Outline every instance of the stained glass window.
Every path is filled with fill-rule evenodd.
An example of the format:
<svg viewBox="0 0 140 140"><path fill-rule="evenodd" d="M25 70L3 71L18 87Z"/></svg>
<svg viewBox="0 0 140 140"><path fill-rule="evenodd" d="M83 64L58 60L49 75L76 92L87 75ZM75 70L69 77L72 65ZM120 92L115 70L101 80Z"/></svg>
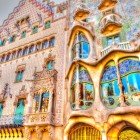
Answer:
<svg viewBox="0 0 140 140"><path fill-rule="evenodd" d="M3 103L0 103L0 118L2 116L3 108Z"/></svg>
<svg viewBox="0 0 140 140"><path fill-rule="evenodd" d="M43 93L41 99L41 112L47 112L48 108L49 100L49 93L47 92L45 93Z"/></svg>
<svg viewBox="0 0 140 140"><path fill-rule="evenodd" d="M23 121L24 110L25 106L24 99L20 99L17 104L17 106L15 110L14 119L14 124L18 125L22 125Z"/></svg>
<svg viewBox="0 0 140 140"><path fill-rule="evenodd" d="M90 108L92 106L94 98L94 88L92 82L92 81L88 72L85 68L80 66L79 69L78 74L76 70L74 70L73 79L72 78L71 93L70 99L71 107L74 111L75 110L76 102L76 98L77 84L79 84L79 107L84 110ZM79 77L79 80L77 80L77 77ZM75 82L78 81L79 81L79 83ZM76 75L79 74L79 76Z"/></svg>
<svg viewBox="0 0 140 140"><path fill-rule="evenodd" d="M40 111L39 110L39 106L40 98L40 94L35 94L34 97L34 101L33 106L34 112Z"/></svg>
<svg viewBox="0 0 140 140"><path fill-rule="evenodd" d="M110 108L114 108L118 106L119 104L119 99L120 91L118 83L117 74L117 70L114 62L112 61L110 62L106 65L104 72L103 71L103 75L101 81L102 96L102 100L105 105L106 106Z"/></svg>
<svg viewBox="0 0 140 140"><path fill-rule="evenodd" d="M75 39L72 50L72 59L76 58L77 57L83 59L84 59L88 58L90 50L90 48L89 43L87 39L83 33L79 33L78 36L75 36Z"/></svg>
<svg viewBox="0 0 140 140"><path fill-rule="evenodd" d="M121 78L123 86L123 92L128 96L130 96L127 99L128 103L132 105L138 105L138 104L140 100L140 83L139 85L140 77L140 61L138 59L132 58L127 58L123 60L120 60L119 67L120 72L121 76Z"/></svg>

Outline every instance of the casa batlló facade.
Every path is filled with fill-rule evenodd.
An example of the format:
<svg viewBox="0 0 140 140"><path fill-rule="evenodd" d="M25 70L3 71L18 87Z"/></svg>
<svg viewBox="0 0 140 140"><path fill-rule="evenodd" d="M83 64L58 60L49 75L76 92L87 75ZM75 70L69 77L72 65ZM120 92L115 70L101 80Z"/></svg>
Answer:
<svg viewBox="0 0 140 140"><path fill-rule="evenodd" d="M140 1L122 0L69 0L57 4L53 1L22 0L4 22L0 28L0 140L140 140L140 18Z"/></svg>

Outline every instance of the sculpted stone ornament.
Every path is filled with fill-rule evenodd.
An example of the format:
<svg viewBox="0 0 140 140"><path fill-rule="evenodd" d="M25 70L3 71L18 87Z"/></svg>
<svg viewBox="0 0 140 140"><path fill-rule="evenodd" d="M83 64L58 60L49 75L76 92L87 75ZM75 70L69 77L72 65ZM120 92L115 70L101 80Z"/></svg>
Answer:
<svg viewBox="0 0 140 140"><path fill-rule="evenodd" d="M24 84L19 92L19 96L18 94L15 98L14 105L16 106L18 102L19 99L25 99L25 104L27 104L27 98L26 98L28 94L26 89L25 86Z"/></svg>
<svg viewBox="0 0 140 140"><path fill-rule="evenodd" d="M6 83L2 92L0 96L3 98L1 99L4 99L8 97L9 94L10 98L12 98L12 94L10 94L10 88L8 83Z"/></svg>
<svg viewBox="0 0 140 140"><path fill-rule="evenodd" d="M41 127L37 126L36 127L37 138L40 140L42 139L43 134L42 130L43 131Z"/></svg>

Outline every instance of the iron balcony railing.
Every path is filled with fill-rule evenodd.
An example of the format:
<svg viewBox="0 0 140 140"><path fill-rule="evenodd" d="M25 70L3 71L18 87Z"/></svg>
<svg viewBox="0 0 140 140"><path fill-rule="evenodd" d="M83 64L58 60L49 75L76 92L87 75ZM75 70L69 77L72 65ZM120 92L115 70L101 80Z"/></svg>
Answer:
<svg viewBox="0 0 140 140"><path fill-rule="evenodd" d="M22 126L24 122L25 118L25 116L21 114L17 114L19 115L2 115L0 118L0 127L7 127L11 126L15 127Z"/></svg>

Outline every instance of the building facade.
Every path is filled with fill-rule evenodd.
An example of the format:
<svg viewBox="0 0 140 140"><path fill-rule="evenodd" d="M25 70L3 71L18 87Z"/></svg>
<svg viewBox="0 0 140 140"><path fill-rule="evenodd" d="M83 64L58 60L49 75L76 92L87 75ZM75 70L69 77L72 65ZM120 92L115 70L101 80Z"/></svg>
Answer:
<svg viewBox="0 0 140 140"><path fill-rule="evenodd" d="M71 0L62 2L58 4L52 1L22 0L4 22L0 28L0 140L119 140L140 140L140 47L140 14L140 1L122 0Z"/></svg>

